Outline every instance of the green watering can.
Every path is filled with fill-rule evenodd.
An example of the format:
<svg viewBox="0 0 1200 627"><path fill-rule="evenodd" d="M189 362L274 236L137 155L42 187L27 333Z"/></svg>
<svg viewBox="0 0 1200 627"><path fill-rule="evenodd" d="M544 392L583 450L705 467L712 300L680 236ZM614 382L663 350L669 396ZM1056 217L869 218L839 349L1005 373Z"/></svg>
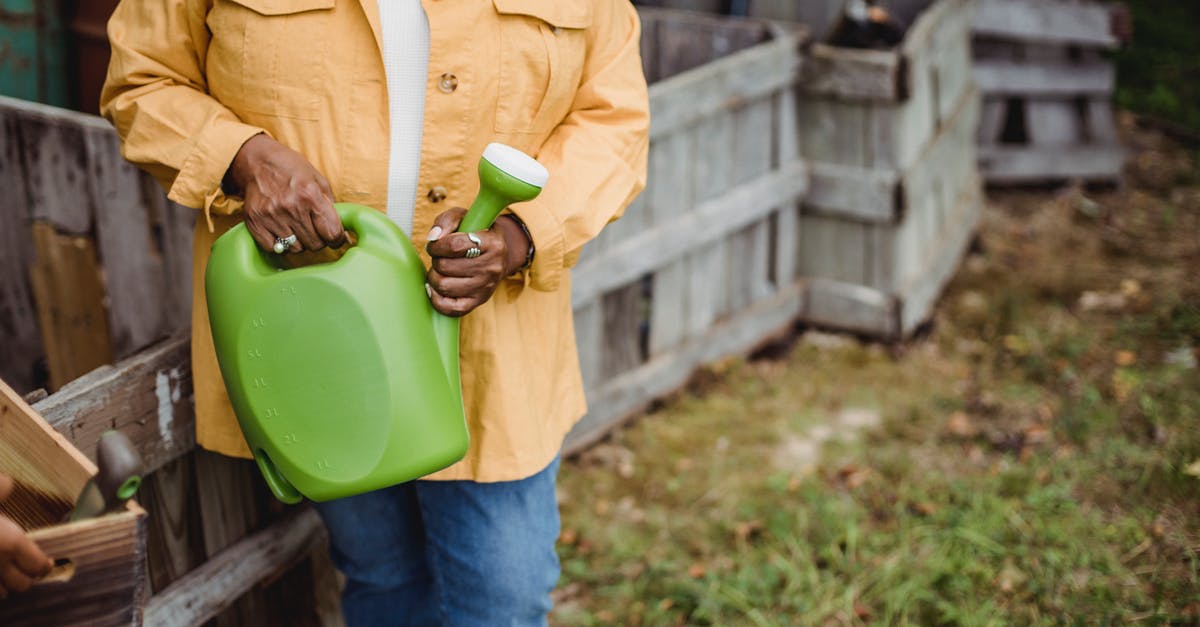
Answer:
<svg viewBox="0 0 1200 627"><path fill-rule="evenodd" d="M243 223L236 226L214 243L205 278L210 322L220 369L243 434L270 489L282 502L324 501L358 494L409 481L447 467L466 455L468 440L460 383L458 320L435 312L425 289L426 269L407 236L381 212L355 204L336 204L345 229L357 234L357 243L335 262L283 270L278 256L260 250ZM520 151L501 144L489 144L478 166L481 188L458 230L468 232L488 229L505 206L537 197L549 174L542 165Z"/></svg>

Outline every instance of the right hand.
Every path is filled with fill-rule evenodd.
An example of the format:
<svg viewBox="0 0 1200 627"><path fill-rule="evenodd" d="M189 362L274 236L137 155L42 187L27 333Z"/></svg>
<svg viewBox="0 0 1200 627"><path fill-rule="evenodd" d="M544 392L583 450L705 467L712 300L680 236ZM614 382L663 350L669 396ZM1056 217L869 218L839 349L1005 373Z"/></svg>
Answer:
<svg viewBox="0 0 1200 627"><path fill-rule="evenodd" d="M12 592L25 592L30 588L34 581L48 574L53 567L53 561L43 553L18 525L5 516L0 515L0 599L6 598ZM0 473L0 501L6 500L12 489L12 480L7 476Z"/></svg>
<svg viewBox="0 0 1200 627"><path fill-rule="evenodd" d="M329 183L306 158L265 134L259 134L245 142L230 165L229 176L243 194L247 228L261 249L272 252L277 238L284 238L293 234L299 239L289 250L294 253L320 250L326 246L341 247L346 241L346 236L333 204L333 196Z"/></svg>

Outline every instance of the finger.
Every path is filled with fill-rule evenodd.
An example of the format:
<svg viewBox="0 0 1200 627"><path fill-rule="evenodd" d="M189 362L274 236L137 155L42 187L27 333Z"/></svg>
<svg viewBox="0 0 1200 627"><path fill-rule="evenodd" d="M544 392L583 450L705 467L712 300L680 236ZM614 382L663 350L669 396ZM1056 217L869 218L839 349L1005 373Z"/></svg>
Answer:
<svg viewBox="0 0 1200 627"><path fill-rule="evenodd" d="M429 242L427 249L431 256L442 257L463 258L471 248L478 246L481 251L481 255L493 255L498 254L503 258L506 247L502 237L493 231L480 231L472 233L481 241L477 246L467 233L456 233L442 237L436 241Z"/></svg>
<svg viewBox="0 0 1200 627"><path fill-rule="evenodd" d="M19 570L15 564L9 563L4 565L0 572L0 585L10 591L19 593L27 591L32 585L33 581L30 577Z"/></svg>
<svg viewBox="0 0 1200 627"><path fill-rule="evenodd" d="M490 282L484 277L460 277L444 275L432 269L427 275L427 282L437 294L450 298L459 298L478 297L489 292Z"/></svg>
<svg viewBox="0 0 1200 627"><path fill-rule="evenodd" d="M427 236L427 241L432 242L437 241L445 235L449 233L453 233L458 227L466 213L466 210L460 207L454 207L438 215Z"/></svg>
<svg viewBox="0 0 1200 627"><path fill-rule="evenodd" d="M447 277L478 278L488 281L501 279L503 272L503 257L493 253L485 253L479 257L473 258L458 256L451 256L445 257L433 256L431 265L432 269Z"/></svg>
<svg viewBox="0 0 1200 627"><path fill-rule="evenodd" d="M7 475L0 473L0 502L5 501L11 493L13 488L13 480Z"/></svg>
<svg viewBox="0 0 1200 627"><path fill-rule="evenodd" d="M252 218L251 214L247 213L245 224L248 230L258 246L265 251L273 252L273 247L275 242L275 238L271 231L257 220Z"/></svg>
<svg viewBox="0 0 1200 627"><path fill-rule="evenodd" d="M325 246L325 241L318 233L315 227L313 219L321 203L328 203L327 199L316 181L311 181L299 189L296 198L296 202L292 207L292 211L289 217L295 233L303 247L308 250L319 250Z"/></svg>
<svg viewBox="0 0 1200 627"><path fill-rule="evenodd" d="M470 298L453 298L444 296L435 292L431 295L431 302L435 310L449 317L461 317L469 313L477 307L482 301Z"/></svg>
<svg viewBox="0 0 1200 627"><path fill-rule="evenodd" d="M17 550L13 558L13 562L17 568L30 577L39 578L48 574L53 567L53 562L33 541L26 538L25 542L18 544Z"/></svg>
<svg viewBox="0 0 1200 627"><path fill-rule="evenodd" d="M273 252L276 241L292 234L291 229L280 219L278 206L271 201L261 206L247 206L246 217L247 226L257 243L264 251Z"/></svg>
<svg viewBox="0 0 1200 627"><path fill-rule="evenodd" d="M332 202L325 195L320 200L316 205L312 218L312 222L318 236L328 245L336 248L343 246L346 242L346 235L340 218Z"/></svg>

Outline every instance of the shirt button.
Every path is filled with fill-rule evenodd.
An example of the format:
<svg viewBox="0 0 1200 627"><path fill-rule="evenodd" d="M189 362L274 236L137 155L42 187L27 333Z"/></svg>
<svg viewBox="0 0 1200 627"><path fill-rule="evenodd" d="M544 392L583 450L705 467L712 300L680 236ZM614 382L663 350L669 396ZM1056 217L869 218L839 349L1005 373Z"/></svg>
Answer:
<svg viewBox="0 0 1200 627"><path fill-rule="evenodd" d="M440 78L438 85L439 90L444 93L449 94L455 91L458 85L458 79L453 73L443 73Z"/></svg>
<svg viewBox="0 0 1200 627"><path fill-rule="evenodd" d="M428 191L427 196L428 200L433 203L438 203L442 201L446 198L448 193L445 187L441 186L436 186Z"/></svg>

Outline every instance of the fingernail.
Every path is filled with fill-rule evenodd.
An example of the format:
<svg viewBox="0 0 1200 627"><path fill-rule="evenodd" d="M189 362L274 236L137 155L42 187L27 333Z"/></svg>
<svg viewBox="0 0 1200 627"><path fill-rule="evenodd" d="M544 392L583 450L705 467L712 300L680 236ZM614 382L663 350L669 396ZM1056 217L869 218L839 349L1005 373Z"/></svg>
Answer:
<svg viewBox="0 0 1200 627"><path fill-rule="evenodd" d="M429 299L433 299L432 298L433 291L431 286L427 283L425 285L426 292Z"/></svg>
<svg viewBox="0 0 1200 627"><path fill-rule="evenodd" d="M442 227L435 225L429 232L427 238L428 241L435 241L440 238L443 233Z"/></svg>

